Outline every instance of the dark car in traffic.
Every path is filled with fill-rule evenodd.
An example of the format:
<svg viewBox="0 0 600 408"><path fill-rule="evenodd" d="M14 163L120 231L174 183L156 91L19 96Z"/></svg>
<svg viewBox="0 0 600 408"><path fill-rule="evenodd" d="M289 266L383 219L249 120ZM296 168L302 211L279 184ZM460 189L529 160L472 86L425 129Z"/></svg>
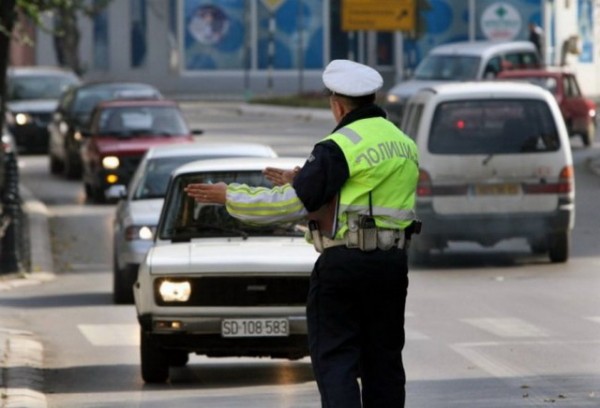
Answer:
<svg viewBox="0 0 600 408"><path fill-rule="evenodd" d="M101 202L105 200L107 191L113 186L127 186L147 150L153 146L193 142L195 134L202 134L199 130L190 130L177 103L171 100L161 99L135 100L114 100L99 103L94 110L87 130L82 132L83 141L81 149L82 176L87 198L92 201Z"/></svg>
<svg viewBox="0 0 600 408"><path fill-rule="evenodd" d="M162 95L159 90L150 84L130 82L99 82L95 83L86 83L68 90L62 96L48 128L50 134L49 149L50 172L54 174L62 173L69 178L77 178L81 176L81 166L80 151L83 131L87 129L89 120L93 110L99 102L118 99L161 99Z"/></svg>
<svg viewBox="0 0 600 408"><path fill-rule="evenodd" d="M596 132L597 109L594 101L586 97L581 90L576 75L572 72L559 68L556 69L548 68L543 70L517 70L501 72L498 78L501 79L515 81L523 81L535 84L549 91L553 94L557 101L570 136L579 136L585 146L591 146L595 140Z"/></svg>
<svg viewBox="0 0 600 408"><path fill-rule="evenodd" d="M49 137L47 127L56 108L59 99L65 90L80 83L79 77L69 70L53 67L25 66L27 67L10 67L7 72L6 115L6 123L15 140L18 149L24 152L37 153L45 153L48 149L48 141Z"/></svg>

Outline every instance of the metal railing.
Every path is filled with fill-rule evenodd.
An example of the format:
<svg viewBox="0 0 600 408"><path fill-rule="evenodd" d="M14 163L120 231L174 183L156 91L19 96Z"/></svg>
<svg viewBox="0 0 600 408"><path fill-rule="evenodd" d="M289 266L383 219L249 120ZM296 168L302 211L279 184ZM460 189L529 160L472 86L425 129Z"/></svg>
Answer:
<svg viewBox="0 0 600 408"><path fill-rule="evenodd" d="M22 203L19 191L19 179L17 158L15 152L9 151L4 154L4 160L2 164L4 167L4 185L0 187L1 196L0 233L0 274L16 273L25 271L28 261L24 262L24 255L27 251L26 238L24 233L27 222L25 215L22 210Z"/></svg>

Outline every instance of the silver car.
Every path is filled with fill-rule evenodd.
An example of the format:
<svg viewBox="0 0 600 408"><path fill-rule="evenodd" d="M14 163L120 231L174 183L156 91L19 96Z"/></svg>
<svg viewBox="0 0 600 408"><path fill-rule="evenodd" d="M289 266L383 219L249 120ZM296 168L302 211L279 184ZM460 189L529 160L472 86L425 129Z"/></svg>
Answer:
<svg viewBox="0 0 600 408"><path fill-rule="evenodd" d="M270 146L250 143L212 143L198 142L189 144L161 146L149 149L140 163L126 191L113 191L112 193L122 198L117 205L114 221L113 249L113 298L115 303L133 303L132 286L136 279L139 266L153 242L153 236L159 217L171 172L179 166L192 161L219 158L248 157L278 157Z"/></svg>

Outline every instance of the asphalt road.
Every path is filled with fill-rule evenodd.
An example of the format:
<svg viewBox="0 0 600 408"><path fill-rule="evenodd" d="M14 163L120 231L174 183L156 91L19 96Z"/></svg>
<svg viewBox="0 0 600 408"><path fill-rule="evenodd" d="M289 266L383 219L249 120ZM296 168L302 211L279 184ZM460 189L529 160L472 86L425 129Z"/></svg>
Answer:
<svg viewBox="0 0 600 408"><path fill-rule="evenodd" d="M600 407L600 399L600 259L600 219L597 215L597 199L600 188L599 176L590 171L588 160L599 155L599 148L583 149L574 142L576 166L577 215L571 260L566 264L550 264L546 257L531 255L525 242L510 240L488 250L475 245L453 245L448 252L435 256L428 264L411 269L406 325L407 341L404 355L408 378L408 407L423 408ZM19 287L0 295L0 316L33 331L44 346L43 390L49 407L222 407L299 408L320 406L308 359L293 361L243 358L209 359L195 355L186 368L173 370L170 384L145 386L140 378L138 349L139 339L134 306L116 306L111 303L111 253L110 230L114 206L86 204L81 183L49 175L46 156L22 156L21 181L48 206L56 279L42 284ZM186 113L193 125L206 131L204 138L269 142L280 154L306 156L312 144L331 128L333 121L300 115L293 118L275 115L242 115L232 106L186 105Z"/></svg>

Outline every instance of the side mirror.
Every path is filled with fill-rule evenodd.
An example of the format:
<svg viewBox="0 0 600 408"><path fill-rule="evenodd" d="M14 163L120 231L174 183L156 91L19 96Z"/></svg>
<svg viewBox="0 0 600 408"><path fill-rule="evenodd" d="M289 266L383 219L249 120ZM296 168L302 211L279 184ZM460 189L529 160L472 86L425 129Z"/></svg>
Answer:
<svg viewBox="0 0 600 408"><path fill-rule="evenodd" d="M105 197L109 200L117 200L125 198L127 195L127 187L124 185L112 185L107 189L105 193Z"/></svg>
<svg viewBox="0 0 600 408"><path fill-rule="evenodd" d="M203 130L197 129L193 129L192 132L193 135L201 135L205 132Z"/></svg>

